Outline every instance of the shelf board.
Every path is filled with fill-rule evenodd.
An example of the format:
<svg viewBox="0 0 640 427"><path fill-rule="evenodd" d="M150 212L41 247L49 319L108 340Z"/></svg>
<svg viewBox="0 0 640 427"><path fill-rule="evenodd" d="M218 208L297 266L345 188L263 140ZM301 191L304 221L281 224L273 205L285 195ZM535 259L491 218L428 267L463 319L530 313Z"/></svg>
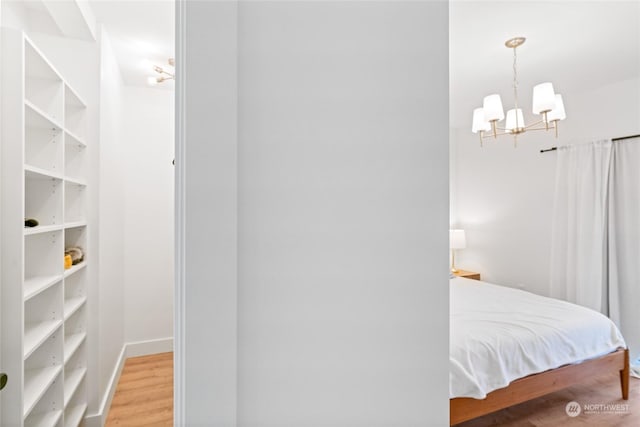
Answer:
<svg viewBox="0 0 640 427"><path fill-rule="evenodd" d="M76 185L85 187L87 184L85 180L79 178L69 177L65 177L64 179L66 183L68 183Z"/></svg>
<svg viewBox="0 0 640 427"><path fill-rule="evenodd" d="M67 229L78 228L83 227L87 225L87 222L84 220L78 220L80 221L75 221L66 223L64 224L64 228Z"/></svg>
<svg viewBox="0 0 640 427"><path fill-rule="evenodd" d="M82 261L81 263L74 265L69 269L65 270L64 275L65 279L66 278L72 275L78 271L86 267L87 261Z"/></svg>
<svg viewBox="0 0 640 427"><path fill-rule="evenodd" d="M48 338L49 338L62 323L62 320L50 320L37 323L28 323L25 325L24 342L24 359L26 359Z"/></svg>
<svg viewBox="0 0 640 427"><path fill-rule="evenodd" d="M37 414L32 414L26 419L24 423L25 427L55 427L60 419L62 415L63 411L61 409L56 411L50 411Z"/></svg>
<svg viewBox="0 0 640 427"><path fill-rule="evenodd" d="M65 300L64 305L64 319L66 320L76 312L86 301L86 297L76 297Z"/></svg>
<svg viewBox="0 0 640 427"><path fill-rule="evenodd" d="M26 48L25 56L28 56L27 60L29 63L25 70L25 74L30 77L53 80L62 82L60 75L54 66L47 60L45 55L40 50L27 36L25 36Z"/></svg>
<svg viewBox="0 0 640 427"><path fill-rule="evenodd" d="M23 293L24 301L26 301L52 286L58 282L62 280L62 275L52 275L50 276L37 276L29 278L24 281Z"/></svg>
<svg viewBox="0 0 640 427"><path fill-rule="evenodd" d="M29 128L42 129L50 130L55 132L63 129L63 127L54 119L50 117L36 105L25 98L25 126Z"/></svg>
<svg viewBox="0 0 640 427"><path fill-rule="evenodd" d="M74 406L65 417L65 427L77 427L82 419L88 404L85 403Z"/></svg>
<svg viewBox="0 0 640 427"><path fill-rule="evenodd" d="M69 130L65 128L66 139L65 137L65 142L69 144L76 145L82 148L86 148L87 145L83 138L80 137Z"/></svg>
<svg viewBox="0 0 640 427"><path fill-rule="evenodd" d="M80 368L70 371L69 373L65 372L64 387L64 407L66 407L83 379L85 376L87 369L85 368Z"/></svg>
<svg viewBox="0 0 640 427"><path fill-rule="evenodd" d="M82 109L86 108L86 104L73 88L66 83L65 84L65 90L66 88L65 99L66 97L65 103L70 106L77 108L82 108Z"/></svg>
<svg viewBox="0 0 640 427"><path fill-rule="evenodd" d="M65 364L75 353L85 339L87 333L83 332L66 336L64 342L64 351L63 349L64 357Z"/></svg>
<svg viewBox="0 0 640 427"><path fill-rule="evenodd" d="M25 227L24 230L24 234L25 236L37 234L50 232L53 231L58 231L63 229L63 226L58 224L52 224L54 225L49 225L41 226L39 225L35 227Z"/></svg>
<svg viewBox="0 0 640 427"><path fill-rule="evenodd" d="M62 369L61 365L50 367L25 371L24 382L24 406L23 417L27 417L31 411Z"/></svg>
<svg viewBox="0 0 640 427"><path fill-rule="evenodd" d="M24 166L25 174L25 178L30 179L45 179L47 180L54 179L63 180L62 175L49 171L45 169L30 165L26 164Z"/></svg>

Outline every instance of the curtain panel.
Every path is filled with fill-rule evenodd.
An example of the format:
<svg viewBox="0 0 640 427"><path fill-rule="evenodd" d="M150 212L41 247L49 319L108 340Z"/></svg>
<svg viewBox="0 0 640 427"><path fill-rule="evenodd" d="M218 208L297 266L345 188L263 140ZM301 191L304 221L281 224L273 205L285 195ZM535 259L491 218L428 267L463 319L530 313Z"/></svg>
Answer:
<svg viewBox="0 0 640 427"><path fill-rule="evenodd" d="M640 138L619 141L601 140L579 145L558 148L555 195L553 215L550 292L552 296L591 308L609 316L620 327L629 347L635 377L640 375L640 308L640 203Z"/></svg>

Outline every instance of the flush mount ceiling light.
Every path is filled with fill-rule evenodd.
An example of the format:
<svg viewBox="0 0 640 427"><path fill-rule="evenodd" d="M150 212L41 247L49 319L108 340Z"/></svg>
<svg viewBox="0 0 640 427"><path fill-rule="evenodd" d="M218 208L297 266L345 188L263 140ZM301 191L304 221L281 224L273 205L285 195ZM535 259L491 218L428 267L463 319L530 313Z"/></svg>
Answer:
<svg viewBox="0 0 640 427"><path fill-rule="evenodd" d="M542 119L526 126L522 110L518 106L518 91L517 58L516 49L527 40L523 37L517 37L505 41L505 47L513 49L513 76L514 108L507 111L505 127L499 127L497 123L503 120L505 116L500 95L496 94L489 95L484 98L482 108L476 108L473 113L472 133L480 133L480 141L481 147L484 138L512 135L514 139L514 147L517 143L517 136L527 131L555 129L556 139L558 135L558 122L567 118L561 94L555 94L552 83L547 82L536 85L533 89L533 114L542 115Z"/></svg>
<svg viewBox="0 0 640 427"><path fill-rule="evenodd" d="M152 65L152 70L158 74L154 76L149 76L147 79L147 83L152 86L154 86L165 81L170 80L175 80L175 75L167 71L161 67L156 65ZM175 67L175 63L173 58L169 58L167 62L170 66Z"/></svg>

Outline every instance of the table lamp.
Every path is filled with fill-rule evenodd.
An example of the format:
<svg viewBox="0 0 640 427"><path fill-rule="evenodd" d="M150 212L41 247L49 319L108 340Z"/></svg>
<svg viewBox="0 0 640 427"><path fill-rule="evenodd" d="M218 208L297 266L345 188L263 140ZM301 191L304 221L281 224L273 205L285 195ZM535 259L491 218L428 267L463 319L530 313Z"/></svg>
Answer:
<svg viewBox="0 0 640 427"><path fill-rule="evenodd" d="M466 240L465 231L461 229L450 229L450 248L452 253L452 257L451 272L456 274L459 270L455 267L455 251L458 249L464 249L466 246Z"/></svg>

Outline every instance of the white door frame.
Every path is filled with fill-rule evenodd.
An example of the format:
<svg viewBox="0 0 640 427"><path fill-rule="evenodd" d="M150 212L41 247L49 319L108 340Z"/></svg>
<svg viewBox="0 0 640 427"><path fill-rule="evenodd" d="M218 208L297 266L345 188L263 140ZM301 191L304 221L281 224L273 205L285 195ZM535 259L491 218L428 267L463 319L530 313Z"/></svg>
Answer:
<svg viewBox="0 0 640 427"><path fill-rule="evenodd" d="M175 117L175 232L175 274L174 299L174 426L185 426L184 391L185 371L184 367L185 347L185 334L184 330L185 320L185 219L185 154L185 91L186 87L185 76L186 26L186 0L177 0L175 6Z"/></svg>
<svg viewBox="0 0 640 427"><path fill-rule="evenodd" d="M201 425L236 426L237 408L237 341L238 269L237 250L238 194L237 190L238 78L238 0L213 1L203 0L176 0L176 63L175 154L175 246L174 393L175 426Z"/></svg>

